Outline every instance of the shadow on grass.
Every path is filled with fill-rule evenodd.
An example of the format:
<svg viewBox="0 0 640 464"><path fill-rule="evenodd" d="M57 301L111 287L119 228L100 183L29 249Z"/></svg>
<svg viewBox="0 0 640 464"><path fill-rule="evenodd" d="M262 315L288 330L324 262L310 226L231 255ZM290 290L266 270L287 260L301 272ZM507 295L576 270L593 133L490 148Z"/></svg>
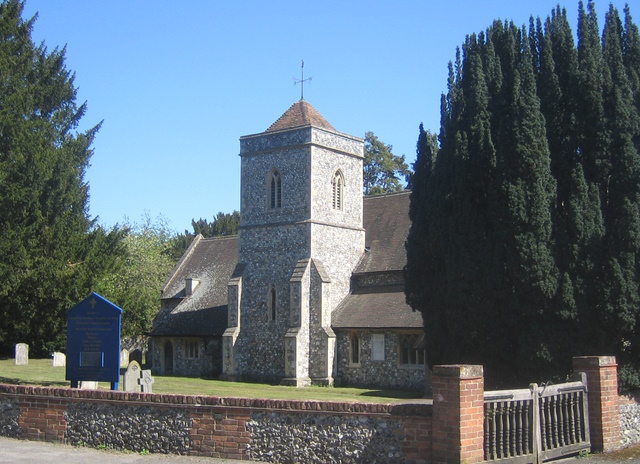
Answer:
<svg viewBox="0 0 640 464"><path fill-rule="evenodd" d="M6 384L19 385L35 385L49 387L55 386L56 387L65 387L69 386L69 381L40 381L36 383L32 382L24 381L24 379L4 377L0 377L0 383Z"/></svg>
<svg viewBox="0 0 640 464"><path fill-rule="evenodd" d="M365 396L370 396L386 398L391 398L414 399L418 399L423 398L423 394L419 392L413 391L389 390L373 390L362 393L360 396L367 397Z"/></svg>

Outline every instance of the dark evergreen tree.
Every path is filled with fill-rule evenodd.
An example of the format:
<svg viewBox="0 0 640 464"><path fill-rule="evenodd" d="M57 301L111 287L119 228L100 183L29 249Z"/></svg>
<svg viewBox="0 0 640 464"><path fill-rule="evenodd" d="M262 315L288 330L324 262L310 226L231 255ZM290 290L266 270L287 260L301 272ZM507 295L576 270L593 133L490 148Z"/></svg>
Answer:
<svg viewBox="0 0 640 464"><path fill-rule="evenodd" d="M531 19L528 31L497 20L485 33L469 36L450 67L448 91L442 98L440 148L432 169L425 176L419 149L411 201L412 228L407 241L406 293L408 303L423 314L427 338L429 363L484 363L489 385L510 385L567 376L572 356L588 353L615 353L622 362L622 382L628 386L640 384L640 342L638 334L640 269L640 161L638 157L639 123L635 77L638 71L638 34L627 7L624 26L613 6L609 11L601 42L593 2L579 6L578 45L574 41L565 11L558 6L544 22Z"/></svg>
<svg viewBox="0 0 640 464"><path fill-rule="evenodd" d="M612 5L607 13L603 37L603 55L610 77L606 82L603 98L607 129L610 143L609 147L611 169L606 192L607 202L604 209L606 233L604 245L605 254L604 273L603 325L607 328L608 335L615 334L615 339L602 341L615 344L623 371L630 371L634 362L639 368L640 350L640 338L637 333L640 328L640 202L640 154L634 142L640 135L640 123L631 85L628 79L623 57L623 28L616 9ZM636 379L635 387L640 387L640 379ZM631 382L628 374L625 382Z"/></svg>
<svg viewBox="0 0 640 464"><path fill-rule="evenodd" d="M172 259L176 262L184 254L194 237L199 234L206 238L209 237L235 235L240 224L240 214L237 210L230 213L218 212L216 216L212 222L208 222L207 219L200 218L199 220L192 219L192 224L193 232L185 230L184 234L178 234L170 240L170 246L168 252Z"/></svg>
<svg viewBox="0 0 640 464"><path fill-rule="evenodd" d="M202 218L197 221L192 220L193 234L201 234L205 237L209 237L231 235L236 235L238 227L240 223L240 214L237 210L232 213L225 213L219 212L211 223L207 222L207 220Z"/></svg>
<svg viewBox="0 0 640 464"><path fill-rule="evenodd" d="M640 111L640 33L637 26L633 23L629 6L627 4L624 11L625 17L623 39L623 58L628 78L634 97L634 103L637 110ZM638 147L638 141L635 146Z"/></svg>
<svg viewBox="0 0 640 464"><path fill-rule="evenodd" d="M577 101L577 109L578 129L580 138L578 149L581 156L587 182L595 184L598 188L601 196L602 203L604 203L610 169L610 157L607 151L608 147L608 137L605 127L603 92L608 71L603 60L597 18L593 2L589 2L585 11L584 4L580 1L579 6L578 35L578 56L579 74L578 87L580 91L580 96Z"/></svg>
<svg viewBox="0 0 640 464"><path fill-rule="evenodd" d="M100 273L108 271L121 247L122 233L116 229L109 232L94 226L88 215L88 185L83 178L92 152L90 147L99 126L77 134L78 124L85 111L85 104L77 106L73 75L65 66L65 51L56 49L49 53L44 44L37 46L32 42L31 34L35 19L22 20L24 3L19 0L6 0L0 4L0 73L3 77L0 89L0 255L0 347L6 352L17 342L29 342L35 356L63 348L66 324L65 311L86 296Z"/></svg>

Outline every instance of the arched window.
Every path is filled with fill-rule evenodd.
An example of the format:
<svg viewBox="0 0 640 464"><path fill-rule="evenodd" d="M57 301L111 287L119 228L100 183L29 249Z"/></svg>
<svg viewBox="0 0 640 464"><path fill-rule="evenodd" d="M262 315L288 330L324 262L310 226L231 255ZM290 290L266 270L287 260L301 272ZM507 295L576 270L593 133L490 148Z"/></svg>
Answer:
<svg viewBox="0 0 640 464"><path fill-rule="evenodd" d="M272 209L281 208L282 204L282 178L280 173L277 169L273 169L270 174L268 184L269 208Z"/></svg>
<svg viewBox="0 0 640 464"><path fill-rule="evenodd" d="M332 205L333 209L342 210L343 208L344 183L344 179L340 170L335 172L332 181Z"/></svg>
<svg viewBox="0 0 640 464"><path fill-rule="evenodd" d="M270 291L269 300L270 298L270 320L275 322L276 318L277 302L276 295L276 291L274 287L272 287Z"/></svg>

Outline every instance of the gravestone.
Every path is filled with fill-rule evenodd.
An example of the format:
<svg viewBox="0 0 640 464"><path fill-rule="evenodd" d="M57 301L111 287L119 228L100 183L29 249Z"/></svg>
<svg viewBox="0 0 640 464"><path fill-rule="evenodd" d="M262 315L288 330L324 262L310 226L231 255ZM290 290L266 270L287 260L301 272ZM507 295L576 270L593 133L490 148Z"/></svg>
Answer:
<svg viewBox="0 0 640 464"><path fill-rule="evenodd" d="M120 374L120 334L122 309L102 297L95 292L67 311L67 342L66 379L71 381L71 388L77 388L79 381L110 382L112 390L117 390Z"/></svg>
<svg viewBox="0 0 640 464"><path fill-rule="evenodd" d="M62 367L66 365L66 356L64 353L58 352L54 352L52 356L52 363L53 367Z"/></svg>
<svg viewBox="0 0 640 464"><path fill-rule="evenodd" d="M98 382L94 381L81 381L80 384L80 389L83 390L94 390L98 389Z"/></svg>
<svg viewBox="0 0 640 464"><path fill-rule="evenodd" d="M120 353L120 362L121 368L126 368L129 364L130 357L129 354L129 350L125 349L122 349Z"/></svg>
<svg viewBox="0 0 640 464"><path fill-rule="evenodd" d="M130 362L128 367L123 376L123 390L129 392L140 392L140 386L139 381L141 378L141 367L136 360Z"/></svg>
<svg viewBox="0 0 640 464"><path fill-rule="evenodd" d="M15 365L27 365L29 357L29 345L25 343L19 343L15 345Z"/></svg>
<svg viewBox="0 0 640 464"><path fill-rule="evenodd" d="M138 382L141 387L142 392L148 393L152 393L152 384L154 383L154 379L151 374L151 370L143 370L142 373L142 378L138 380Z"/></svg>
<svg viewBox="0 0 640 464"><path fill-rule="evenodd" d="M129 357L130 361L137 361L140 366L144 365L143 364L143 354L141 349L133 349L135 350L131 351Z"/></svg>

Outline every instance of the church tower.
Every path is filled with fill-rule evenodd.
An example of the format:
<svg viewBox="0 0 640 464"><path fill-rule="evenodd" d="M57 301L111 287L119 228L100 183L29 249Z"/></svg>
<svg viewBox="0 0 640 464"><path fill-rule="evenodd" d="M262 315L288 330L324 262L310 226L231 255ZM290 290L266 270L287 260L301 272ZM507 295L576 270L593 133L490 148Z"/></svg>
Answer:
<svg viewBox="0 0 640 464"><path fill-rule="evenodd" d="M363 205L362 183L364 146L362 139L337 132L306 100L299 100L263 133L240 137L241 174L241 217L238 264L228 286L228 328L223 337L223 372L229 378L277 380L289 385L332 384L334 372L335 336L331 328L331 313L348 292L352 272L364 252Z"/></svg>

